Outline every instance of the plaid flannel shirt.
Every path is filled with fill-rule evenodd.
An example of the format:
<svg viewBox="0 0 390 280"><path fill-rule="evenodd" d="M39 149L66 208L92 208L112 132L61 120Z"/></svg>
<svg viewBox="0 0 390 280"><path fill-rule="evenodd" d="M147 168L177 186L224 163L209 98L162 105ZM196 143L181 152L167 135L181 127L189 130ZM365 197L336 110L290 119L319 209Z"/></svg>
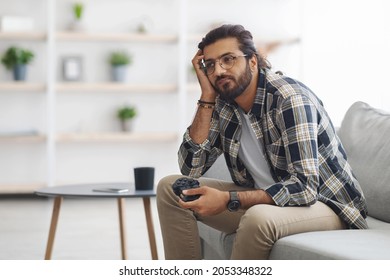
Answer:
<svg viewBox="0 0 390 280"><path fill-rule="evenodd" d="M274 74L267 70L260 70L257 91L251 114L251 124L259 141L261 141L268 164L275 183L264 189L270 195L278 206L307 206L313 204L318 200L328 205L346 224L348 228L367 228L366 218L367 210L364 196L347 160L347 156L328 115L323 107L322 103L309 88L297 81L288 77ZM197 178L203 175L212 165L218 157L223 153L233 181L239 186L254 187L254 180L238 157L241 132L241 120L236 104L229 104L217 98L208 138L201 144L194 143L189 135L189 127L185 133L178 153L179 157L179 164L182 174Z"/></svg>

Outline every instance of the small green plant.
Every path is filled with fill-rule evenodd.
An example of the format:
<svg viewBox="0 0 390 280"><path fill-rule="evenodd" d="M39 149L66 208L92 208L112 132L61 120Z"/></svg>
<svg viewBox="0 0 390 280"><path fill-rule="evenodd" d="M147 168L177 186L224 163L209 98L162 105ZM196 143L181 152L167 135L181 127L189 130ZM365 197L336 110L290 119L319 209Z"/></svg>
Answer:
<svg viewBox="0 0 390 280"><path fill-rule="evenodd" d="M111 53L109 61L112 66L124 65L128 65L132 63L132 56L128 53L125 51L118 51Z"/></svg>
<svg viewBox="0 0 390 280"><path fill-rule="evenodd" d="M136 111L135 107L131 106L124 106L120 108L119 108L117 112L117 116L120 120L125 121L123 120L128 120L132 119L137 115L137 111Z"/></svg>
<svg viewBox="0 0 390 280"><path fill-rule="evenodd" d="M2 64L9 70L13 69L16 65L21 64L28 64L33 60L34 56L34 55L30 50L24 49L17 47L13 46L7 49L7 50L1 59Z"/></svg>
<svg viewBox="0 0 390 280"><path fill-rule="evenodd" d="M78 2L73 4L73 11L74 15L77 20L81 20L83 13L84 7L83 3Z"/></svg>

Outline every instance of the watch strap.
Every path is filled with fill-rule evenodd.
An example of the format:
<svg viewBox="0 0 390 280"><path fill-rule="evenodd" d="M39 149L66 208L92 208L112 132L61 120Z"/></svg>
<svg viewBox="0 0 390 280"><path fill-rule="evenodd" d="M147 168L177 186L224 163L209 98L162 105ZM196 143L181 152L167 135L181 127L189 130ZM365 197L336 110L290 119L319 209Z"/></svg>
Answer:
<svg viewBox="0 0 390 280"><path fill-rule="evenodd" d="M240 203L237 191L229 191L230 200L229 201L227 205L227 209L232 212L234 212L238 210L241 206L241 203Z"/></svg>

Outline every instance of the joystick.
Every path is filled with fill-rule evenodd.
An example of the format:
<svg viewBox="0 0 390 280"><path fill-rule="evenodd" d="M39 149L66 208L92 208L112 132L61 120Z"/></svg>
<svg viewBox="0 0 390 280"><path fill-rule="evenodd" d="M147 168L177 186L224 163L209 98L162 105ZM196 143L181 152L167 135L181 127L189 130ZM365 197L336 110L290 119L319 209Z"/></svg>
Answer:
<svg viewBox="0 0 390 280"><path fill-rule="evenodd" d="M182 192L183 190L195 188L199 188L199 181L195 179L183 177L176 180L172 186L174 193L178 196L184 201L186 202L191 201L198 199L201 195L184 195Z"/></svg>

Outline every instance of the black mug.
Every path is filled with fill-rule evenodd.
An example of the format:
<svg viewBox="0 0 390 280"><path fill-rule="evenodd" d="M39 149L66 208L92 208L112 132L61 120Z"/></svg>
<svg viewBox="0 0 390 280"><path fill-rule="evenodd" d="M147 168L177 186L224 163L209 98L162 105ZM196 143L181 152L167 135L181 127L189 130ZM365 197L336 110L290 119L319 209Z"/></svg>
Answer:
<svg viewBox="0 0 390 280"><path fill-rule="evenodd" d="M153 167L136 167L134 169L135 189L138 190L153 190L154 188L154 180L155 168Z"/></svg>

